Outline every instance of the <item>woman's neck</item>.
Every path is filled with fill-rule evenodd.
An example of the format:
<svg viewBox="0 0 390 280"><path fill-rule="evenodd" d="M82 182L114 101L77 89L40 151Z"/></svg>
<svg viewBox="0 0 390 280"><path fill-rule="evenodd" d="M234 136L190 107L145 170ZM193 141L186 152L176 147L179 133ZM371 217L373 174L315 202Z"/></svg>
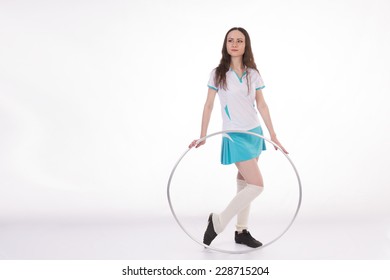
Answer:
<svg viewBox="0 0 390 280"><path fill-rule="evenodd" d="M239 71L243 71L245 68L243 64L242 57L231 57L231 61L230 66L233 70Z"/></svg>

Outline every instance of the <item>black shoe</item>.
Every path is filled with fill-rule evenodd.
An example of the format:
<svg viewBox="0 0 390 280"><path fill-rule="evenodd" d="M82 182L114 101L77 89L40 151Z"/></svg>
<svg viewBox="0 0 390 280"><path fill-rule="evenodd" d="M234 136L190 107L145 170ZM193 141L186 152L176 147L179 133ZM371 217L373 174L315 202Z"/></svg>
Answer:
<svg viewBox="0 0 390 280"><path fill-rule="evenodd" d="M206 230L204 234L203 243L207 245L210 245L213 240L214 240L217 235L217 233L215 232L212 220L212 214L210 214L208 220L208 225Z"/></svg>
<svg viewBox="0 0 390 280"><path fill-rule="evenodd" d="M239 244L243 244L248 246L252 248L256 248L262 246L263 244L257 240L253 238L249 232L245 229L241 232L243 233L237 233L239 232L235 231L235 242Z"/></svg>

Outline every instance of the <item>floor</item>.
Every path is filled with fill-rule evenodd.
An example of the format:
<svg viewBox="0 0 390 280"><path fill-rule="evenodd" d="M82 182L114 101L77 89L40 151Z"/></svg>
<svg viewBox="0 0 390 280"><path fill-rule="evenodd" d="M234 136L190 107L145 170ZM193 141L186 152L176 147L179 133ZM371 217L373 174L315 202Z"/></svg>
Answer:
<svg viewBox="0 0 390 280"><path fill-rule="evenodd" d="M309 260L324 260L335 259L368 260L390 259L390 225L382 222L368 222L360 223L348 222L326 223L302 221L297 219L288 232L277 241L259 250L244 254L229 254L217 252L204 248L189 238L178 225L173 217L161 217L157 219L146 218L141 220L119 221L48 221L0 222L0 259L5 260L68 260L72 259L81 260L87 259L94 260L138 260L161 259L167 260L178 259L201 259L220 260L228 259ZM217 237L212 244L219 248L236 251L247 249L244 245L235 245L229 231L227 235ZM197 227L203 230L204 222Z"/></svg>

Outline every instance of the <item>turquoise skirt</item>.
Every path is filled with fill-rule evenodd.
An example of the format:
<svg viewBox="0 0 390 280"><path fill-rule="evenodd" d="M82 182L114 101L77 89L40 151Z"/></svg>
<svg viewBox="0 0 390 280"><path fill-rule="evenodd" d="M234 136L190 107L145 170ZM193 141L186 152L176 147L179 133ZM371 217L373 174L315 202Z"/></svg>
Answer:
<svg viewBox="0 0 390 280"><path fill-rule="evenodd" d="M259 157L261 151L266 150L265 140L259 137L253 135L242 133L227 133L230 138L224 136L222 139L221 160L221 164L228 165L237 162L244 161ZM263 132L261 126L255 128L248 131L258 134L262 136Z"/></svg>

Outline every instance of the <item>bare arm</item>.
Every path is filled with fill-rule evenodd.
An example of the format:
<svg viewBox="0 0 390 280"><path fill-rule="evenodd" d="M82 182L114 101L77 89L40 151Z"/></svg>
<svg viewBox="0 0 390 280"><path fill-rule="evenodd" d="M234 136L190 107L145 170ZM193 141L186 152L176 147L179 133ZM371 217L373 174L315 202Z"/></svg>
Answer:
<svg viewBox="0 0 390 280"><path fill-rule="evenodd" d="M217 92L213 89L209 88L208 91L206 102L205 102L202 116L201 131L200 138L201 138L207 135L207 132L212 112L214 104L215 97ZM189 148L191 148L196 145L197 140L194 140L189 146ZM196 147L197 148L202 145L206 143L203 141L197 144Z"/></svg>
<svg viewBox="0 0 390 280"><path fill-rule="evenodd" d="M272 141L278 145L285 153L288 153L280 143L277 138L276 135L272 122L269 109L267 104L266 103L261 89L257 90L256 91L256 100L257 108L269 132Z"/></svg>

